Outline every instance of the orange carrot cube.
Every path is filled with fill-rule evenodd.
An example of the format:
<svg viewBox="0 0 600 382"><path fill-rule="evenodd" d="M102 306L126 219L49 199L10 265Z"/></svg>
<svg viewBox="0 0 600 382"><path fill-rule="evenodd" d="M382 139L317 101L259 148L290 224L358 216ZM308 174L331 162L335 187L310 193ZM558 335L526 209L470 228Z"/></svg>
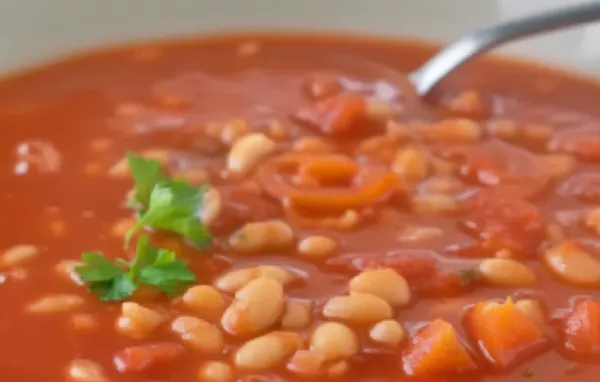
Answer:
<svg viewBox="0 0 600 382"><path fill-rule="evenodd" d="M460 340L453 328L448 322L439 319L433 321L420 330L411 340L408 348L405 352L403 358L403 367L406 374L410 376L436 376L468 372L476 370L476 365Z"/></svg>
<svg viewBox="0 0 600 382"><path fill-rule="evenodd" d="M509 368L548 349L550 341L538 323L528 316L514 304L510 298L503 303L499 303L491 301L481 302L475 305L468 313L466 317L466 325L481 353L492 365L500 369Z"/></svg>

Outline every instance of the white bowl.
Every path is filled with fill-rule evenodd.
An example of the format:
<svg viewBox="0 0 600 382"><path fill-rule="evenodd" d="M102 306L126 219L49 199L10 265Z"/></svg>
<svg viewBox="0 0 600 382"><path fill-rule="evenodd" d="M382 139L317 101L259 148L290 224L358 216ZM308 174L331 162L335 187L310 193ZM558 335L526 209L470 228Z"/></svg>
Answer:
<svg viewBox="0 0 600 382"><path fill-rule="evenodd" d="M65 54L98 45L114 44L132 40L163 38L168 36L200 34L224 30L262 29L327 30L360 32L399 36L408 36L430 40L447 41L475 28L520 16L532 12L586 1L576 0L368 0L118 0L0 0L0 74ZM501 50L590 73L600 73L600 51L596 43L600 38L600 23L579 28L514 44Z"/></svg>

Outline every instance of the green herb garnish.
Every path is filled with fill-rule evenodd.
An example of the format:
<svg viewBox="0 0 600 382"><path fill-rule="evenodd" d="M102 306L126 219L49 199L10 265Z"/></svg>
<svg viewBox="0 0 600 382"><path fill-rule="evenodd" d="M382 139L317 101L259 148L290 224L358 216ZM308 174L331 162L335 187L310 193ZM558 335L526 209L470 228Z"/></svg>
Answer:
<svg viewBox="0 0 600 382"><path fill-rule="evenodd" d="M99 253L95 252L87 252L82 254L83 265L74 269L82 280L87 283L90 291L98 295L101 301L115 301L122 300L130 296L142 285L154 286L170 296L196 280L195 275L189 270L184 262L176 259L175 253L166 249L151 246L147 236L143 236L138 239L136 250L136 255L133 261L129 262L119 258L112 262Z"/></svg>
<svg viewBox="0 0 600 382"><path fill-rule="evenodd" d="M211 243L211 236L202 223L198 215L198 210L201 205L203 197L207 187L190 187L185 181L174 181L155 186L151 194L147 210L139 217L136 223L129 231L126 236L126 247L134 234L141 229L146 226L175 233L188 240L197 247L202 247Z"/></svg>
<svg viewBox="0 0 600 382"><path fill-rule="evenodd" d="M170 180L162 171L157 160L143 158L132 154L128 154L128 161L131 171L136 183L135 188L133 207L139 212L139 217L134 227L127 233L125 245L127 247L133 235L145 226L178 234L199 248L210 244L211 236L200 220L198 212L202 204L204 194L207 189L206 186L195 187L182 180Z"/></svg>
<svg viewBox="0 0 600 382"><path fill-rule="evenodd" d="M129 153L127 155L127 163L135 182L135 191L133 196L133 200L129 200L129 205L133 208L139 211L143 211L144 208L147 207L154 187L162 183L168 182L169 179L162 169L160 164L157 160L147 158Z"/></svg>

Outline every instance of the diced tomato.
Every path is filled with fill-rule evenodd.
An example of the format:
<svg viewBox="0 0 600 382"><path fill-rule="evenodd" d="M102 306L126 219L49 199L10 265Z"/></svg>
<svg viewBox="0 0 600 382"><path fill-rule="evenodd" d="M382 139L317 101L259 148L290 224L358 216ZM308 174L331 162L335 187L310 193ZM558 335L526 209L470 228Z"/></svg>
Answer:
<svg viewBox="0 0 600 382"><path fill-rule="evenodd" d="M590 299L587 299L576 302L572 311L565 319L564 324L565 348L569 351L581 356L600 356L600 303Z"/></svg>
<svg viewBox="0 0 600 382"><path fill-rule="evenodd" d="M415 288L421 296L428 297L451 297L461 295L472 291L476 284L476 279L473 270L466 270L464 271L442 271L438 272L431 277L423 279Z"/></svg>
<svg viewBox="0 0 600 382"><path fill-rule="evenodd" d="M485 117L488 111L481 94L475 90L471 89L461 92L451 97L442 100L442 106L451 113L457 115L466 116L479 119Z"/></svg>
<svg viewBox="0 0 600 382"><path fill-rule="evenodd" d="M339 94L343 90L342 86L337 78L332 75L321 74L312 78L307 81L306 86L306 91L309 97L313 99L321 99L335 95Z"/></svg>
<svg viewBox="0 0 600 382"><path fill-rule="evenodd" d="M560 185L557 189L557 193L561 196L575 198L582 202L591 203L600 203L600 173L594 172L583 172L571 176L564 181Z"/></svg>
<svg viewBox="0 0 600 382"><path fill-rule="evenodd" d="M478 237L482 249L493 254L500 250L508 250L515 254L530 256L534 255L538 246L545 238L545 222L536 206L524 200L508 196L504 196L493 190L486 190L474 195L468 203L471 211L462 223L462 227L469 233Z"/></svg>
<svg viewBox="0 0 600 382"><path fill-rule="evenodd" d="M401 250L384 255L366 254L354 254L333 258L327 261L326 265L337 268L340 267L353 271L360 272L368 269L387 268L393 269L410 281L416 279L430 277L436 273L438 263L435 252L425 250Z"/></svg>
<svg viewBox="0 0 600 382"><path fill-rule="evenodd" d="M595 162L600 161L600 130L596 127L584 127L580 128L563 130L557 133L549 143L548 146L551 151L555 151L572 153L585 160L593 161Z"/></svg>
<svg viewBox="0 0 600 382"><path fill-rule="evenodd" d="M184 347L180 344L169 342L156 343L145 345L129 347L115 354L113 359L116 367L119 372L139 372L147 370L156 364L170 362L181 356L185 351Z"/></svg>
<svg viewBox="0 0 600 382"><path fill-rule="evenodd" d="M548 349L551 342L536 321L529 317L513 303L510 298L504 304L491 301L481 302L475 305L466 315L466 326L480 350L482 355L494 366L500 369L510 368Z"/></svg>
<svg viewBox="0 0 600 382"><path fill-rule="evenodd" d="M282 215L282 208L280 204L266 197L266 196L258 184L255 191L249 187L237 186L229 186L219 187L219 192L222 196L224 203L222 210L210 227L211 232L215 235L225 235L230 233L238 228L245 223L252 221L259 221L272 219Z"/></svg>
<svg viewBox="0 0 600 382"><path fill-rule="evenodd" d="M470 355L461 342L451 324L439 319L430 323L420 330L412 339L408 347L403 356L403 368L406 374L410 376L429 376L453 374L473 371L477 368Z"/></svg>
<svg viewBox="0 0 600 382"><path fill-rule="evenodd" d="M346 136L360 134L364 133L365 124L367 120L367 106L365 101L362 96L345 94L334 96L318 102L310 107L298 111L293 117L299 121L327 135L340 136Z"/></svg>
<svg viewBox="0 0 600 382"><path fill-rule="evenodd" d="M550 178L541 159L529 151L500 140L492 140L476 145L455 146L439 150L439 154L442 158L456 161L460 166L460 173L468 180L477 182L483 185L493 187L499 192L517 197L526 198L539 194L548 184Z"/></svg>

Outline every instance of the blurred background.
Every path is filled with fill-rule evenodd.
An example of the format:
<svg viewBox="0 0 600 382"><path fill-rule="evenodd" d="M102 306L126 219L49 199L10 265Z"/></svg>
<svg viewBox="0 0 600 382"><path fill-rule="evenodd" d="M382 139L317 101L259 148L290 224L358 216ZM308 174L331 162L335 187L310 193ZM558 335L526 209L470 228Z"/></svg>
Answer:
<svg viewBox="0 0 600 382"><path fill-rule="evenodd" d="M446 41L475 28L542 10L591 1L586 0L319 0L0 0L0 73L64 53L76 51L94 45L115 43L132 40L153 39L174 35L189 35L226 30L261 29L294 29L350 31L390 35L401 35L431 40ZM600 25L592 25L522 42L502 49L514 54L541 59L564 66L600 73Z"/></svg>

